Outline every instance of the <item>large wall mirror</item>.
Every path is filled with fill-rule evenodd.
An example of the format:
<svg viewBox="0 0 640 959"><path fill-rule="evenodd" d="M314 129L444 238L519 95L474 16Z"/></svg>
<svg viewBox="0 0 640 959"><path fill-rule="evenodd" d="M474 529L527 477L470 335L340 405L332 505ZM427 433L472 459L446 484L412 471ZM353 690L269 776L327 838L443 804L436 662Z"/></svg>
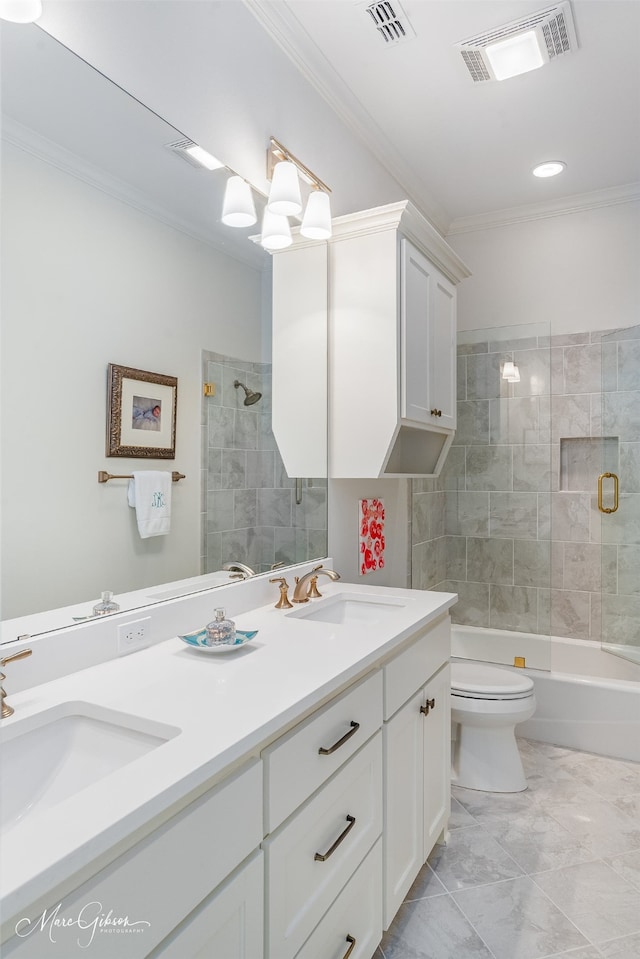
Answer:
<svg viewBox="0 0 640 959"><path fill-rule="evenodd" d="M248 235L258 229L233 230L219 223L227 169L210 172L195 167L170 145L186 139L189 132L174 129L35 25L0 25L2 84L2 482L1 491L2 559L0 574L3 643L15 639L17 618L23 631L36 635L89 615L103 590L112 590L123 608L133 608L230 580L223 566L234 561L259 572L326 555L327 503L325 477L288 477L271 429L271 259ZM109 363L178 378L175 461L105 457L107 371ZM141 540L127 497L127 479L98 483L98 471L127 475L137 469L176 470L186 476L173 486L170 534ZM246 392L234 385L238 381L261 397L245 406ZM213 395L204 397L203 383L213 383Z"/></svg>

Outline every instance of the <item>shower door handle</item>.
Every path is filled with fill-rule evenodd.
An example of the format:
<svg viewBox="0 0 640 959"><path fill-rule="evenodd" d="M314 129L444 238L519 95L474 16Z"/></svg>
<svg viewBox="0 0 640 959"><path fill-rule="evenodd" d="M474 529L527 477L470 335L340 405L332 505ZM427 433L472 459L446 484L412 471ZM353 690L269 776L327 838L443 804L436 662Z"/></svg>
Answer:
<svg viewBox="0 0 640 959"><path fill-rule="evenodd" d="M619 503L619 478L615 473L609 472L604 472L598 478L598 508L602 513L609 514L617 511ZM613 485L614 503L613 507L603 507L603 493L602 484L604 479L613 479Z"/></svg>

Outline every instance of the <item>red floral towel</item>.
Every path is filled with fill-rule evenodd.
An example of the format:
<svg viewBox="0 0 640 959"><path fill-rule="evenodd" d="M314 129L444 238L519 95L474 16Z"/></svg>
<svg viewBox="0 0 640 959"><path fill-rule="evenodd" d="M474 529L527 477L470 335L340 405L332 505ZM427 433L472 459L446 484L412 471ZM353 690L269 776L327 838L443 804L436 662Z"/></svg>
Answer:
<svg viewBox="0 0 640 959"><path fill-rule="evenodd" d="M382 499L364 499L359 501L359 524L360 528L359 545L359 554L360 576L384 567L384 555L385 545L384 528L385 512Z"/></svg>

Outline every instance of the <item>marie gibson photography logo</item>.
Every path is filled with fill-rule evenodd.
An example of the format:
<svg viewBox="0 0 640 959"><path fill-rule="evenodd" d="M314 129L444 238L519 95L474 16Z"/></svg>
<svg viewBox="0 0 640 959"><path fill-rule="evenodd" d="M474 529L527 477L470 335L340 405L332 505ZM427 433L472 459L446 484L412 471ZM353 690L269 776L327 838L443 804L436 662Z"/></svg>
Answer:
<svg viewBox="0 0 640 959"><path fill-rule="evenodd" d="M24 938L37 934L46 934L51 943L57 943L60 930L77 928L78 932L76 941L79 948L89 948L94 941L96 936L102 934L139 935L152 925L149 921L142 919L131 920L128 915L124 916L115 915L113 910L104 911L102 902L95 900L82 906L76 915L65 916L62 912L62 901L49 910L45 908L40 916L34 919L23 917L16 923L15 930L17 936Z"/></svg>

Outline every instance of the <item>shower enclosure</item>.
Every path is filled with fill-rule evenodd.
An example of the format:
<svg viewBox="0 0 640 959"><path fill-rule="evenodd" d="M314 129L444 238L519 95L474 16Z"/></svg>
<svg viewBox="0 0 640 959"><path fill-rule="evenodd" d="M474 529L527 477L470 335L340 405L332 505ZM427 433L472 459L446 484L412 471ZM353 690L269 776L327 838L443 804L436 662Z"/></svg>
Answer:
<svg viewBox="0 0 640 959"><path fill-rule="evenodd" d="M591 641L640 663L640 327L622 331L551 335L548 323L459 333L458 340L458 430L439 480L414 480L412 519L412 583L415 588L450 589L461 597L452 612L455 623ZM613 510L616 482L619 490L617 511L601 512L598 505L599 476L604 510Z"/></svg>

